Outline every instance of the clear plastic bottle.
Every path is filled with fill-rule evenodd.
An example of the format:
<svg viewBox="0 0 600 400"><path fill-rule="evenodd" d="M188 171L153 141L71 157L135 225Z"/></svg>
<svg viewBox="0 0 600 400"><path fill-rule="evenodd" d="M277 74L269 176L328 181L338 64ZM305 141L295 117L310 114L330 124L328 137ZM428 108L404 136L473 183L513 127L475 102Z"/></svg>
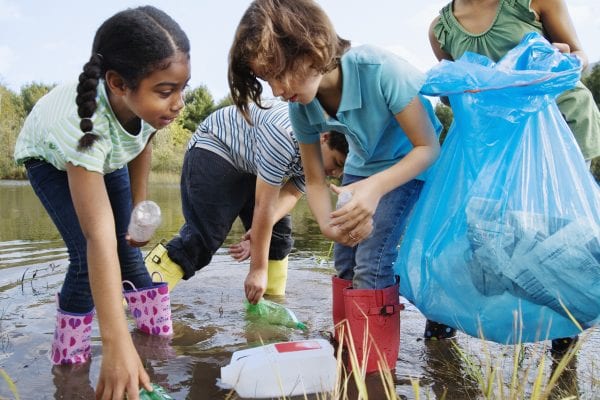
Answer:
<svg viewBox="0 0 600 400"><path fill-rule="evenodd" d="M352 192L348 190L346 190L339 193L336 205L336 209L338 209L342 207L348 203L352 198Z"/></svg>
<svg viewBox="0 0 600 400"><path fill-rule="evenodd" d="M294 313L289 309L280 304L262 298L257 304L252 304L246 301L247 318L250 320L264 321L270 324L277 325L282 325L291 328L303 330L307 329L306 325L299 321Z"/></svg>
<svg viewBox="0 0 600 400"><path fill-rule="evenodd" d="M128 229L128 232L132 240L141 243L149 241L157 227L161 224L161 211L159 206L154 201L146 200L137 204L132 211L131 218Z"/></svg>

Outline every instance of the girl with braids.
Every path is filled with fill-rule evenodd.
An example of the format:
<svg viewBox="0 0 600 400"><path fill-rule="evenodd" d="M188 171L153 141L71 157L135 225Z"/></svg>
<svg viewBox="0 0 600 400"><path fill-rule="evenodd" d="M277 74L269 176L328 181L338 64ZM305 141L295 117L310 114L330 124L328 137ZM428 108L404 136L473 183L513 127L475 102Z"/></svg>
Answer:
<svg viewBox="0 0 600 400"><path fill-rule="evenodd" d="M128 281L142 292L155 289L138 247L144 244L131 242L127 233L132 206L146 198L151 152L150 139L157 130L165 127L175 119L183 107L182 95L190 76L189 43L187 36L175 21L162 11L149 6L120 11L104 22L96 32L89 61L85 65L77 83L60 85L39 100L25 122L16 144L15 160L26 167L31 184L65 241L69 258L68 270L58 298L57 323L51 357L54 364L70 364L87 362L90 357L91 321L96 308L103 348L103 357L97 390L97 398L138 398L139 384L151 391L149 379L131 339L123 307L123 281ZM163 329L149 332L165 334L172 332L169 307L165 312Z"/></svg>
<svg viewBox="0 0 600 400"><path fill-rule="evenodd" d="M287 100L293 129L299 142L305 175L308 203L323 234L336 242L334 253L337 276L333 277L333 321L337 326L346 319L347 340L352 342L359 361L368 373L384 368L394 369L399 351L399 292L393 269L398 244L407 219L423 185L422 174L438 157L439 146L436 134L441 127L428 100L418 94L425 76L402 59L388 52L368 45L350 49L350 42L338 36L325 12L312 0L254 0L240 20L229 57L229 84L234 102L246 115L251 101L260 104L262 89L259 79L267 82L275 95ZM352 197L345 205L332 212L330 194L323 167L318 135L325 131L343 132L349 143L349 151L344 169L342 187L330 186L335 193L350 192ZM256 301L264 290L264 278L257 275L253 280L246 279L246 295L250 301Z"/></svg>

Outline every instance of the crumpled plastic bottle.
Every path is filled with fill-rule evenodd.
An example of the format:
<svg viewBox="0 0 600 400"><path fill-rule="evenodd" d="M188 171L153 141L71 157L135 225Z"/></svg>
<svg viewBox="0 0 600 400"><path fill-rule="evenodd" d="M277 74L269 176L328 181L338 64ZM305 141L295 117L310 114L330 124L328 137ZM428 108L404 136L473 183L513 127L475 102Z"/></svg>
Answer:
<svg viewBox="0 0 600 400"><path fill-rule="evenodd" d="M280 325L295 329L304 330L308 329L306 325L298 320L294 312L280 304L262 298L257 304L251 304L246 299L245 303L246 305L247 319L255 321L263 321L275 325Z"/></svg>
<svg viewBox="0 0 600 400"><path fill-rule="evenodd" d="M351 192L353 191L346 190L339 193L338 196L336 205L336 209L338 209L342 207L348 203L352 198L353 193Z"/></svg>
<svg viewBox="0 0 600 400"><path fill-rule="evenodd" d="M158 385L152 382L153 391L149 392L142 388L139 393L139 400L173 400L173 397L172 397L166 393L165 389Z"/></svg>
<svg viewBox="0 0 600 400"><path fill-rule="evenodd" d="M149 241L157 227L161 224L161 211L159 206L154 201L146 200L137 204L132 211L130 222L128 228L128 232L132 240L141 243Z"/></svg>

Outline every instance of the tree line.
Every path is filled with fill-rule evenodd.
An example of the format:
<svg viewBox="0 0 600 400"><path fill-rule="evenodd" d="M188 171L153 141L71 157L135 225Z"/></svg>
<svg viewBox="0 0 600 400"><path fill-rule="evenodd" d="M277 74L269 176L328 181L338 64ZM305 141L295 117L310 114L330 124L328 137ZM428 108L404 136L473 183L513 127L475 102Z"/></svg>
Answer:
<svg viewBox="0 0 600 400"><path fill-rule="evenodd" d="M187 91L184 96L185 107L177 119L167 127L157 133L154 139L152 171L160 173L179 173L182 163L187 143L198 124L216 109L232 104L231 100L228 96L216 102L206 86L200 86L192 90ZM0 179L27 179L24 168L15 164L13 155L16 139L27 116L37 101L55 86L41 83L31 83L22 87L19 93L13 92L4 85L0 84Z"/></svg>
<svg viewBox="0 0 600 400"><path fill-rule="evenodd" d="M232 104L231 100L228 96L216 102L207 87L202 85L186 92L184 98L185 106L178 119L164 129L158 132L154 140L152 168L152 172L179 175L187 143L198 124L212 112L222 107ZM23 86L18 93L10 90L4 85L0 84L0 179L26 179L25 168L15 165L13 158L13 153L16 139L26 117L39 99L55 86L41 83L34 82ZM596 103L600 108L600 63L596 63L589 73L582 78L582 82L590 89L594 97ZM442 142L453 119L451 109L438 101L435 111L444 127L441 137ZM596 180L600 182L600 156L592 163L592 170Z"/></svg>

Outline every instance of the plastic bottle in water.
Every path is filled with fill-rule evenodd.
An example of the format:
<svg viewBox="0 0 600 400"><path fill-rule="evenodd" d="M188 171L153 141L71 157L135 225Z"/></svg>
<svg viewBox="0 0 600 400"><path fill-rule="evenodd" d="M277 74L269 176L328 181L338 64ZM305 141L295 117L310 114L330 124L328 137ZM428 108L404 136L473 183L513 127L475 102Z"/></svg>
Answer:
<svg viewBox="0 0 600 400"><path fill-rule="evenodd" d="M261 346L237 351L233 353L229 364L221 368L221 378L216 382L220 388L229 390L234 389L241 398L279 398L287 399L291 396L298 396L305 399L307 394L318 393L330 393L336 388L337 374L337 363L333 347L328 341L321 339L310 339L300 341L273 343ZM317 398L331 398L324 395Z"/></svg>
<svg viewBox="0 0 600 400"><path fill-rule="evenodd" d="M153 391L149 392L142 388L139 393L139 400L173 400L173 397L172 397L166 393L165 389L160 386L156 384L152 383Z"/></svg>
<svg viewBox="0 0 600 400"><path fill-rule="evenodd" d="M307 329L306 325L299 321L294 313L289 309L280 304L265 299L261 299L257 304L252 304L246 301L246 307L247 317L249 320L262 321L275 325L280 325L296 329L305 330Z"/></svg>
<svg viewBox="0 0 600 400"><path fill-rule="evenodd" d="M132 212L128 230L131 240L142 243L149 241L157 227L161 224L161 211L159 206L154 202L149 200L145 200L136 205Z"/></svg>
<svg viewBox="0 0 600 400"><path fill-rule="evenodd" d="M348 203L352 198L352 192L348 190L339 193L336 205L336 209L338 209L342 207Z"/></svg>

